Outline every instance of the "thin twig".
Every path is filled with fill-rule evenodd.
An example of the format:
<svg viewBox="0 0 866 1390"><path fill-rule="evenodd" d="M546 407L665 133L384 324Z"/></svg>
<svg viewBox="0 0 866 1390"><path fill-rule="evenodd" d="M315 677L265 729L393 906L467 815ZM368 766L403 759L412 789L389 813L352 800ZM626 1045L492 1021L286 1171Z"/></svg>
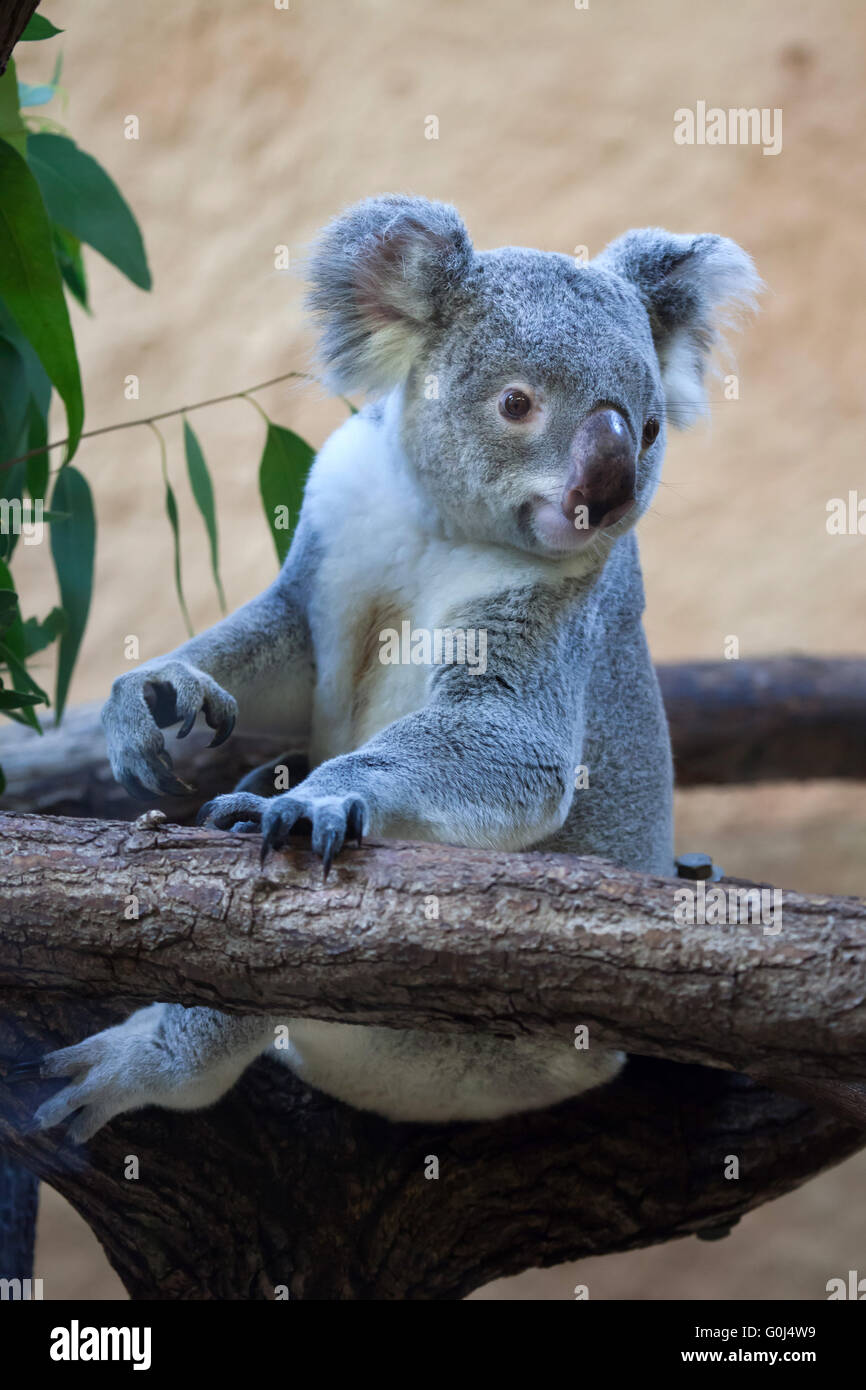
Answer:
<svg viewBox="0 0 866 1390"><path fill-rule="evenodd" d="M116 431L143 425L148 426L157 421L226 401L247 397L251 393L290 379L299 379L309 381L318 381L317 377L308 373L292 371L241 391L237 391L130 421L123 422L83 432L80 437L83 440ZM7 470L18 463L67 444L70 441L66 438L37 447L20 456L0 463L0 472Z"/></svg>

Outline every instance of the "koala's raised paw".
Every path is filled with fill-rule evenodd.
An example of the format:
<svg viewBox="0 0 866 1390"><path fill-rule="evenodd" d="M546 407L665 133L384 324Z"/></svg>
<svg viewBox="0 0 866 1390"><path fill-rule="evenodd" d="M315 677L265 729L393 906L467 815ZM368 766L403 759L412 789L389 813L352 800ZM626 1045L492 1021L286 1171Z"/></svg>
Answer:
<svg viewBox="0 0 866 1390"><path fill-rule="evenodd" d="M236 700L209 675L180 660L169 660L152 667L130 672L114 681L110 697L103 709L102 717L113 775L137 799L150 799L163 795L189 795L193 789L175 774L161 730L181 720L178 739L188 736L200 711L214 734L210 747L220 746L231 735L237 716Z"/></svg>

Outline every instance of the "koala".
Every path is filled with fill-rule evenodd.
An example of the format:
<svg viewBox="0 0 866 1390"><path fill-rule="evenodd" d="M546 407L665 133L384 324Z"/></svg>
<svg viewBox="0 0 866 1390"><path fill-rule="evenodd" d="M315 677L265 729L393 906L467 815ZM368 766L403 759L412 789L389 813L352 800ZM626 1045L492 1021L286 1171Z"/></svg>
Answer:
<svg viewBox="0 0 866 1390"><path fill-rule="evenodd" d="M478 253L453 207L410 196L381 196L348 209L323 231L309 258L310 304L329 385L370 399L325 442L312 467L289 555L272 586L215 627L115 680L103 717L112 772L138 798L188 791L173 770L162 731L176 725L183 739L201 714L220 744L234 730L268 731L308 750L311 771L290 791L263 796L256 777L203 806L199 822L260 837L262 856L285 845L296 826L307 825L326 874L345 843L370 835L515 851L534 849L593 854L657 876L673 873L671 752L665 716L642 625L644 599L635 530L658 485L668 425L685 427L704 411L707 364L726 314L750 305L760 284L747 253L723 236L630 230L586 265L560 254L510 247ZM301 1019L226 1016L210 1009L154 1004L114 1027L43 1059L39 1073L68 1082L36 1114L46 1129L72 1116L71 1138L83 1142L116 1114L150 1104L184 1111L216 1102L256 1056L267 1052L315 1088L394 1121L477 1121L549 1106L613 1079L624 1062L622 1053L598 1048L577 1052L571 1041L438 1034ZM382 660L383 633L442 634L437 659ZM484 660L449 659L462 636L484 637ZM275 1049L275 1028L288 1022L289 1047Z"/></svg>

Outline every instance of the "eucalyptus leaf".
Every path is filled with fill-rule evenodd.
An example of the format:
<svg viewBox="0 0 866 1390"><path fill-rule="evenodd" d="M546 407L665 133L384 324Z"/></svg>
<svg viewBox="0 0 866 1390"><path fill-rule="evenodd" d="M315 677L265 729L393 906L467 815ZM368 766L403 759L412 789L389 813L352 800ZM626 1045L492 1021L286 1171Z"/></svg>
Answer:
<svg viewBox="0 0 866 1390"><path fill-rule="evenodd" d="M77 469L67 466L58 474L51 500L51 509L69 513L69 519L61 526L51 527L50 538L51 550L58 581L62 607L66 616L66 626L60 638L55 695L56 723L60 722L67 699L71 677L86 626L92 594L96 533L96 523L91 492L87 481Z"/></svg>
<svg viewBox="0 0 866 1390"><path fill-rule="evenodd" d="M27 131L20 114L20 106L17 80L14 60L10 59L7 69L0 77L0 138L6 140L22 157L26 157L26 145Z"/></svg>
<svg viewBox="0 0 866 1390"><path fill-rule="evenodd" d="M315 453L311 446L293 431L269 422L265 445L259 468L259 487L265 513L281 565L289 549L300 511L305 484Z"/></svg>
<svg viewBox="0 0 866 1390"><path fill-rule="evenodd" d="M219 572L219 558L218 535L213 486L208 468L197 437L188 421L184 418L184 445L189 479L194 498L204 521L209 540L212 571L222 612L227 612L225 598Z"/></svg>
<svg viewBox="0 0 866 1390"><path fill-rule="evenodd" d="M44 16L34 13L28 21L20 37L20 41L37 41L47 39L65 31L55 26Z"/></svg>
<svg viewBox="0 0 866 1390"><path fill-rule="evenodd" d="M67 462L74 455L81 433L84 411L80 372L60 275L53 249L51 231L39 188L25 161L8 143L0 139L0 295L23 335L28 339L63 400L66 410L68 430Z"/></svg>
<svg viewBox="0 0 866 1390"><path fill-rule="evenodd" d="M111 178L91 156L80 150L72 140L56 134L42 133L28 136L26 157L38 183L50 218L79 240L93 247L140 288L150 289L152 283L140 231L131 210Z"/></svg>

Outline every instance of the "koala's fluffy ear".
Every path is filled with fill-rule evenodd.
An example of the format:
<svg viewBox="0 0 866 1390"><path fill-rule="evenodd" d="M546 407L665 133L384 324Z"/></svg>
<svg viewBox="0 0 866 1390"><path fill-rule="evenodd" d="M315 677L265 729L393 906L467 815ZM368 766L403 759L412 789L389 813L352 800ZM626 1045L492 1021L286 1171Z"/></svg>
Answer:
<svg viewBox="0 0 866 1390"><path fill-rule="evenodd" d="M445 323L455 291L473 263L473 251L466 229L453 207L415 197L388 195L365 201L345 211L323 231L314 248L309 267L311 288L307 302L321 326L320 353L330 383L338 390L384 391L404 379L431 329Z"/></svg>
<svg viewBox="0 0 866 1390"><path fill-rule="evenodd" d="M673 425L686 426L706 410L704 379L709 357L720 329L730 325L740 311L754 308L761 282L748 255L735 242L717 235L677 235L655 228L631 231L610 244L593 263L631 282L640 296L648 313L665 389L669 419Z"/></svg>

